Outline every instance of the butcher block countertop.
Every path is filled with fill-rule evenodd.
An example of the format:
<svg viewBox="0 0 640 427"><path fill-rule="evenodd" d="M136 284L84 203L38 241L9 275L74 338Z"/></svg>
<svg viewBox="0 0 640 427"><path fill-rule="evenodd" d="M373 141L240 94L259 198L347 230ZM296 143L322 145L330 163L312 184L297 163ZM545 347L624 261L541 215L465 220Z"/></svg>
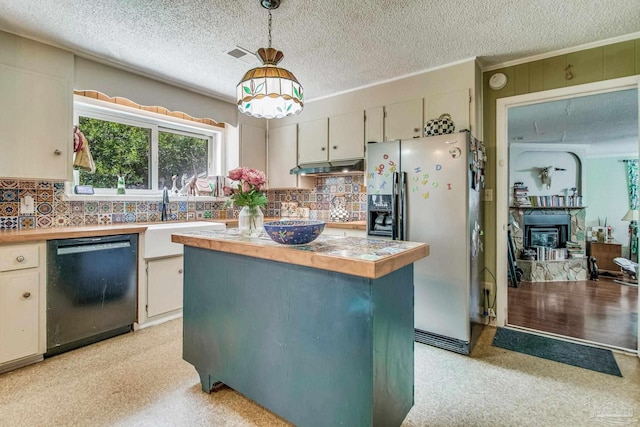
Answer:
<svg viewBox="0 0 640 427"><path fill-rule="evenodd" d="M362 230L366 230L366 220L360 221L338 222L327 222L325 227L332 228L351 229Z"/></svg>
<svg viewBox="0 0 640 427"><path fill-rule="evenodd" d="M379 278L427 256L429 252L429 245L422 243L353 237L320 236L312 242L304 245L285 245L274 242L264 233L258 238L249 238L240 236L237 229L233 228L223 231L212 231L206 230L172 234L173 242L195 247L304 266L374 279Z"/></svg>
<svg viewBox="0 0 640 427"><path fill-rule="evenodd" d="M0 244L18 243L59 239L99 236L134 233L144 233L150 224L158 224L158 222L150 223L127 223L103 225L58 227L44 228L0 230ZM332 228L366 229L366 221L354 221L352 222L327 222L325 227ZM229 227L237 227L237 219L211 219L206 222L224 223ZM280 218L265 218L265 221L273 221L280 220ZM185 221L170 221L165 224L177 223Z"/></svg>
<svg viewBox="0 0 640 427"><path fill-rule="evenodd" d="M124 223L122 224L104 225L69 227L62 227L8 230L0 230L0 244L13 243L19 243L58 239L99 236L120 234L139 233L145 232L150 223Z"/></svg>

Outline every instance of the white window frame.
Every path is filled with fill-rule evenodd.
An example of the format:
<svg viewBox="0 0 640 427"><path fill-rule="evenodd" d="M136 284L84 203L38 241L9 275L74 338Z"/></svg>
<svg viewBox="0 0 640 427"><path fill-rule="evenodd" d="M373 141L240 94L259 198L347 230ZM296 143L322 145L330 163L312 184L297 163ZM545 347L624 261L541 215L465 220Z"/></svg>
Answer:
<svg viewBox="0 0 640 427"><path fill-rule="evenodd" d="M95 195L116 195L120 198L146 196L144 195L156 196L161 193L163 189L158 187L158 135L160 131L174 133L208 140L208 176L221 175L224 168L223 130L212 126L137 109L121 105L76 95L74 95L74 107L73 118L75 126L79 124L79 117L87 117L144 128L151 129L150 154L150 189L127 189L125 195L117 195L116 188L94 188ZM70 184L68 193L72 193L74 183Z"/></svg>

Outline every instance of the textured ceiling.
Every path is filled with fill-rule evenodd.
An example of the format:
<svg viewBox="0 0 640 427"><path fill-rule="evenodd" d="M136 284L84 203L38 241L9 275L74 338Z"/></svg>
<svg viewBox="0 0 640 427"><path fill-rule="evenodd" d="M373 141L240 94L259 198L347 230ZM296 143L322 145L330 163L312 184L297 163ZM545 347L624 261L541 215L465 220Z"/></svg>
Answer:
<svg viewBox="0 0 640 427"><path fill-rule="evenodd" d="M554 101L545 102L508 109L508 135L509 143L522 143L583 144L588 146L588 152L593 155L638 153L638 89L633 89L623 90Z"/></svg>
<svg viewBox="0 0 640 427"><path fill-rule="evenodd" d="M640 31L640 10L637 0L453 0L447 1L403 0L282 0L281 6L273 12L273 46L286 54L281 65L293 72L305 88L306 99L311 100L476 56L484 67L507 61ZM235 97L235 86L249 66L223 53L238 45L253 52L267 45L267 11L253 0L0 0L0 29L66 48L76 53L134 69L229 100Z"/></svg>

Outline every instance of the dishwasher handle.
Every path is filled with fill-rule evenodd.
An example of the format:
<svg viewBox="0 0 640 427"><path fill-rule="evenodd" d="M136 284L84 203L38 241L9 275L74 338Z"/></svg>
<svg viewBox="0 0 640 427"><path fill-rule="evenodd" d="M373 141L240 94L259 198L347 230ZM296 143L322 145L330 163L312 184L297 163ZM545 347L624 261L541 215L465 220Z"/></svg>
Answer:
<svg viewBox="0 0 640 427"><path fill-rule="evenodd" d="M62 255L91 252L121 248L131 247L131 243L132 235L116 235L114 236L107 236L82 238L64 239L55 241L56 249L56 255Z"/></svg>

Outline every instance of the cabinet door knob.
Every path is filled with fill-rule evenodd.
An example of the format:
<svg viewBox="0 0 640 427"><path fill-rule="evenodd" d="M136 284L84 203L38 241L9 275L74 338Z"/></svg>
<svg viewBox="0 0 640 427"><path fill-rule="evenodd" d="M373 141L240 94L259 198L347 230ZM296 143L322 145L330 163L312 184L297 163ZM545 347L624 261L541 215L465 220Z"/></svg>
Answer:
<svg viewBox="0 0 640 427"><path fill-rule="evenodd" d="M54 152L55 155L61 155L62 153L62 151L58 149L55 149Z"/></svg>
<svg viewBox="0 0 640 427"><path fill-rule="evenodd" d="M332 147L334 150L338 148L338 147L339 146L335 145Z"/></svg>
<svg viewBox="0 0 640 427"><path fill-rule="evenodd" d="M25 257L21 255L20 255L16 257L16 261L19 263L21 263L25 261Z"/></svg>
<svg viewBox="0 0 640 427"><path fill-rule="evenodd" d="M415 132L419 132L420 130L420 128L414 128L413 131Z"/></svg>
<svg viewBox="0 0 640 427"><path fill-rule="evenodd" d="M321 147L321 151L325 151L326 147Z"/></svg>
<svg viewBox="0 0 640 427"><path fill-rule="evenodd" d="M179 269L178 272L180 274L184 273L183 272L183 269Z"/></svg>
<svg viewBox="0 0 640 427"><path fill-rule="evenodd" d="M24 292L23 294L23 298L25 298L25 299L30 297L31 295L31 293L29 292Z"/></svg>

